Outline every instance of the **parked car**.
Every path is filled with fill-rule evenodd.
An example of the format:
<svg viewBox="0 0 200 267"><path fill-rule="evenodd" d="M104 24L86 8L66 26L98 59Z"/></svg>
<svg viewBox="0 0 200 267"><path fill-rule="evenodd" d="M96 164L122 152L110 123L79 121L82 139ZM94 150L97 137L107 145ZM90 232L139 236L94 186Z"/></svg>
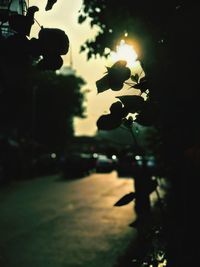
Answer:
<svg viewBox="0 0 200 267"><path fill-rule="evenodd" d="M82 153L72 153L67 155L66 155L62 161L61 167L63 175L66 178L70 178L68 179L74 178L78 178L83 177L87 175L95 169L96 158L94 158L92 154Z"/></svg>
<svg viewBox="0 0 200 267"><path fill-rule="evenodd" d="M96 161L96 172L111 172L114 168L114 162L112 158L108 158L108 156L102 154L98 154Z"/></svg>
<svg viewBox="0 0 200 267"><path fill-rule="evenodd" d="M38 156L33 160L32 165L32 169L33 173L35 176L42 175L47 175L54 174L58 172L58 159L56 153L45 153Z"/></svg>
<svg viewBox="0 0 200 267"><path fill-rule="evenodd" d="M146 167L150 173L151 172L153 176L153 174L156 169L156 162L154 156L145 156L135 155L132 153L127 153L119 158L116 168L119 177L126 176L131 176L131 177L137 174L137 172L139 172L143 170L143 167Z"/></svg>

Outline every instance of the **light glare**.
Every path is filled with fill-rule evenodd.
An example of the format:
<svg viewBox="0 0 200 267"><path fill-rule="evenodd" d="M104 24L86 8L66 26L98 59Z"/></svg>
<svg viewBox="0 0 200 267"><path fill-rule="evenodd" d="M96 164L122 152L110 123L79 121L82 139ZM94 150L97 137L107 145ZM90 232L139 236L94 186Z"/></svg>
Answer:
<svg viewBox="0 0 200 267"><path fill-rule="evenodd" d="M116 48L116 52L111 52L111 56L112 60L116 61L120 60L124 60L127 61L127 65L128 67L132 67L136 66L137 55L133 47L133 46L126 44L124 40L121 40L119 45Z"/></svg>
<svg viewBox="0 0 200 267"><path fill-rule="evenodd" d="M56 154L54 153L52 153L51 156L51 158L55 159L56 158Z"/></svg>

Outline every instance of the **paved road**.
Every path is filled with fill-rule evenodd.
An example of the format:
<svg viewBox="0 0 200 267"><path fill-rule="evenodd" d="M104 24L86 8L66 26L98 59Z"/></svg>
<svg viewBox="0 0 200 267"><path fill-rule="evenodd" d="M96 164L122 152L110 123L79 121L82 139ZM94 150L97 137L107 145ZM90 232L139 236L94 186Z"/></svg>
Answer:
<svg viewBox="0 0 200 267"><path fill-rule="evenodd" d="M117 261L117 258L124 253L125 249L136 235L136 230L128 226L134 219L133 205L131 204L121 207L113 207L113 205L121 196L132 191L133 183L132 179L118 178L116 172L108 174L93 174L83 179L71 181L63 181L57 176L38 178L34 180L19 183L4 189L0 189L0 267L113 267Z"/></svg>

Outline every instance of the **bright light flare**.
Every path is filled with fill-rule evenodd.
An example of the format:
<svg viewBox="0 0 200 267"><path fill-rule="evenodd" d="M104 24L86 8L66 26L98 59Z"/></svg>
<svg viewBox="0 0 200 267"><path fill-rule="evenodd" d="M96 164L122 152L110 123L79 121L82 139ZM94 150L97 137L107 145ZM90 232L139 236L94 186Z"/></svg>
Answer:
<svg viewBox="0 0 200 267"><path fill-rule="evenodd" d="M51 156L52 159L55 159L57 157L55 153L52 153Z"/></svg>
<svg viewBox="0 0 200 267"><path fill-rule="evenodd" d="M137 62L137 54L134 49L133 46L126 44L124 40L121 40L119 45L116 48L116 52L111 52L111 57L113 61L124 60L128 61L127 62L127 66L129 67L133 67L137 65L136 60Z"/></svg>

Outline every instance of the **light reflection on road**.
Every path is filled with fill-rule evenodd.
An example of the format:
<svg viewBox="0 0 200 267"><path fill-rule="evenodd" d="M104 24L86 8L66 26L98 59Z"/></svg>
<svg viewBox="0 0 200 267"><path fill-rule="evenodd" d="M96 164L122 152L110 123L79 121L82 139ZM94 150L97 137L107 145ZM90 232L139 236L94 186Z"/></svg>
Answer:
<svg viewBox="0 0 200 267"><path fill-rule="evenodd" d="M61 180L57 177L51 177L41 178L19 184L5 195L0 191L0 198L4 200L0 202L0 211L1 215L0 226L0 248L3 248L0 253L0 262L2 266L11 267L40 267L63 267L61 266L72 267L86 266L95 267L112 267L121 253L125 250L131 239L135 236L136 231L128 226L133 221L135 217L132 203L122 207L113 207L114 203L125 194L133 190L133 180L126 178L118 178L116 172L108 174L93 174L83 179L75 180L70 182Z"/></svg>

